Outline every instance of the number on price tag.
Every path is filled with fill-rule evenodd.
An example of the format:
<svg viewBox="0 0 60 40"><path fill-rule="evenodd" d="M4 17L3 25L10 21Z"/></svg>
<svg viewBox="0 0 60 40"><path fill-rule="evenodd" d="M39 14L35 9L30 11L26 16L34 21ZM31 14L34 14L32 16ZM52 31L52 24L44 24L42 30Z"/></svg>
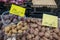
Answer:
<svg viewBox="0 0 60 40"><path fill-rule="evenodd" d="M45 14L43 14L42 26L43 25L53 27L58 27L58 17L56 16Z"/></svg>
<svg viewBox="0 0 60 40"><path fill-rule="evenodd" d="M26 8L25 8L12 4L10 11L11 14L13 14L23 17L25 16L25 12Z"/></svg>

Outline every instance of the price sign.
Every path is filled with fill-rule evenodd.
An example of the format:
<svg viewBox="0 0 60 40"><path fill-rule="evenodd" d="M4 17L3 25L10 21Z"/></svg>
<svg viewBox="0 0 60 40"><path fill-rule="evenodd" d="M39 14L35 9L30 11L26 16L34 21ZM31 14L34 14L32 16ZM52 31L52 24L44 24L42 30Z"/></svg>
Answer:
<svg viewBox="0 0 60 40"><path fill-rule="evenodd" d="M11 14L13 14L23 17L25 16L25 12L26 8L25 8L12 4L10 11Z"/></svg>
<svg viewBox="0 0 60 40"><path fill-rule="evenodd" d="M56 16L45 14L43 14L42 26L43 25L53 27L58 27L58 17Z"/></svg>

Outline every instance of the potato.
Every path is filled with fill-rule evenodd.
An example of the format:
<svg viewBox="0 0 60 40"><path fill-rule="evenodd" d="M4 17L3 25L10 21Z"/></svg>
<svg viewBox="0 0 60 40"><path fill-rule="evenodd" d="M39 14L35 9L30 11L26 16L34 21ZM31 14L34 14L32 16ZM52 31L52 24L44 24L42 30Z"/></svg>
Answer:
<svg viewBox="0 0 60 40"><path fill-rule="evenodd" d="M59 29L57 28L55 29L54 30L55 33L59 33Z"/></svg>
<svg viewBox="0 0 60 40"><path fill-rule="evenodd" d="M49 38L50 40L54 39L53 38L51 34Z"/></svg>
<svg viewBox="0 0 60 40"><path fill-rule="evenodd" d="M30 28L30 33L33 34L34 33L34 29L32 28Z"/></svg>
<svg viewBox="0 0 60 40"><path fill-rule="evenodd" d="M24 37L22 37L22 40L26 40L26 38Z"/></svg>
<svg viewBox="0 0 60 40"><path fill-rule="evenodd" d="M32 40L35 40L35 38L32 38Z"/></svg>
<svg viewBox="0 0 60 40"><path fill-rule="evenodd" d="M38 30L41 31L41 26L38 26Z"/></svg>
<svg viewBox="0 0 60 40"><path fill-rule="evenodd" d="M53 33L53 30L50 30L50 33Z"/></svg>
<svg viewBox="0 0 60 40"><path fill-rule="evenodd" d="M50 40L47 38L43 37L44 40Z"/></svg>
<svg viewBox="0 0 60 40"><path fill-rule="evenodd" d="M26 36L27 32L25 29L23 32L22 30L23 34L25 34Z"/></svg>
<svg viewBox="0 0 60 40"><path fill-rule="evenodd" d="M30 26L34 28L38 27L38 25L34 23L35 24L30 24Z"/></svg>
<svg viewBox="0 0 60 40"><path fill-rule="evenodd" d="M39 36L42 37L44 36L44 32L39 32Z"/></svg>
<svg viewBox="0 0 60 40"><path fill-rule="evenodd" d="M22 27L21 30L27 30L28 27L26 26L24 27Z"/></svg>
<svg viewBox="0 0 60 40"><path fill-rule="evenodd" d="M34 31L34 35L38 35L39 32L38 31Z"/></svg>
<svg viewBox="0 0 60 40"><path fill-rule="evenodd" d="M45 27L42 27L41 30L43 32L45 32Z"/></svg>
<svg viewBox="0 0 60 40"><path fill-rule="evenodd" d="M39 40L41 38L37 35L35 38L35 40Z"/></svg>
<svg viewBox="0 0 60 40"><path fill-rule="evenodd" d="M50 31L50 28L46 27L45 29L46 31Z"/></svg>
<svg viewBox="0 0 60 40"><path fill-rule="evenodd" d="M39 32L38 28L34 28L36 29L34 30Z"/></svg>
<svg viewBox="0 0 60 40"><path fill-rule="evenodd" d="M35 19L31 19L31 22L35 23L36 22Z"/></svg>
<svg viewBox="0 0 60 40"><path fill-rule="evenodd" d="M5 32L6 36L9 32Z"/></svg>
<svg viewBox="0 0 60 40"><path fill-rule="evenodd" d="M42 22L42 19L38 19L37 18L38 22Z"/></svg>
<svg viewBox="0 0 60 40"><path fill-rule="evenodd" d="M28 39L31 40L33 39Z"/></svg>
<svg viewBox="0 0 60 40"><path fill-rule="evenodd" d="M23 25L23 22L21 21L16 25L18 26Z"/></svg>
<svg viewBox="0 0 60 40"><path fill-rule="evenodd" d="M11 36L12 35L10 31L7 35L7 36Z"/></svg>
<svg viewBox="0 0 60 40"><path fill-rule="evenodd" d="M17 26L17 28L18 30L22 28L22 26Z"/></svg>
<svg viewBox="0 0 60 40"><path fill-rule="evenodd" d="M16 25L12 25L12 29L16 28L17 26Z"/></svg>
<svg viewBox="0 0 60 40"><path fill-rule="evenodd" d="M48 38L50 37L50 32L45 32L45 37Z"/></svg>
<svg viewBox="0 0 60 40"><path fill-rule="evenodd" d="M30 21L30 19L25 20L29 23Z"/></svg>
<svg viewBox="0 0 60 40"><path fill-rule="evenodd" d="M43 24L41 22L37 22L37 25L41 26Z"/></svg>
<svg viewBox="0 0 60 40"><path fill-rule="evenodd" d="M19 29L15 28L16 31L19 31L17 30Z"/></svg>
<svg viewBox="0 0 60 40"><path fill-rule="evenodd" d="M9 32L11 28L9 27L5 27L5 32Z"/></svg>
<svg viewBox="0 0 60 40"><path fill-rule="evenodd" d="M27 39L31 39L32 38L31 34L28 34L27 37Z"/></svg>
<svg viewBox="0 0 60 40"><path fill-rule="evenodd" d="M35 35L33 34L31 34L31 35L33 39Z"/></svg>
<svg viewBox="0 0 60 40"><path fill-rule="evenodd" d="M59 38L57 34L55 32L54 34L53 32L52 37L58 40Z"/></svg>
<svg viewBox="0 0 60 40"><path fill-rule="evenodd" d="M22 30L18 30L18 33L21 34L22 34L23 31Z"/></svg>
<svg viewBox="0 0 60 40"><path fill-rule="evenodd" d="M40 40L45 40L42 38L40 38Z"/></svg>
<svg viewBox="0 0 60 40"><path fill-rule="evenodd" d="M16 29L12 29L12 33L14 34L18 32L17 31Z"/></svg>
<svg viewBox="0 0 60 40"><path fill-rule="evenodd" d="M60 31L58 34L59 38L60 36Z"/></svg>
<svg viewBox="0 0 60 40"><path fill-rule="evenodd" d="M27 24L28 23L24 22L23 25L26 26Z"/></svg>

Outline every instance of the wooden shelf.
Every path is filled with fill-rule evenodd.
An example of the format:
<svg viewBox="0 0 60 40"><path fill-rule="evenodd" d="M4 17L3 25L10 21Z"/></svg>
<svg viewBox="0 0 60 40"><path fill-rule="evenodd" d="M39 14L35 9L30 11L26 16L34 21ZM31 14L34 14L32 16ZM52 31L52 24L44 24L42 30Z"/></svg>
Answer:
<svg viewBox="0 0 60 40"><path fill-rule="evenodd" d="M48 7L53 8L57 8L57 4L56 4L55 0L32 0L33 5L31 6L34 7Z"/></svg>

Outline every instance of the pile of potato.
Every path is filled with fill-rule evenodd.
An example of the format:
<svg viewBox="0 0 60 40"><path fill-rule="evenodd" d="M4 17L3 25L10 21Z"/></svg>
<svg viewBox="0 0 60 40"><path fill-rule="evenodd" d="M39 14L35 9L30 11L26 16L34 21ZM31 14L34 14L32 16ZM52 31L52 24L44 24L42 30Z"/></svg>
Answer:
<svg viewBox="0 0 60 40"><path fill-rule="evenodd" d="M41 19L31 18L27 18L26 21L27 22L29 26L27 27L29 27L28 30L25 35L19 36L18 35L17 40L60 40L60 29L58 28L50 28L45 26L41 26L41 21L42 23Z"/></svg>
<svg viewBox="0 0 60 40"><path fill-rule="evenodd" d="M13 34L24 34L22 35L16 35L16 40L60 40L60 29L58 28L52 28L44 26L42 26L42 24L40 23L42 23L41 19L35 18L27 18L23 21L20 21L17 25L13 24L12 25L10 24L9 26L5 27L4 31L6 35L7 34L9 36L11 36Z"/></svg>
<svg viewBox="0 0 60 40"><path fill-rule="evenodd" d="M17 25L13 23L10 24L3 29L3 30L7 36L12 36L16 34L20 35L28 29L28 26L26 22L22 21L20 21Z"/></svg>

